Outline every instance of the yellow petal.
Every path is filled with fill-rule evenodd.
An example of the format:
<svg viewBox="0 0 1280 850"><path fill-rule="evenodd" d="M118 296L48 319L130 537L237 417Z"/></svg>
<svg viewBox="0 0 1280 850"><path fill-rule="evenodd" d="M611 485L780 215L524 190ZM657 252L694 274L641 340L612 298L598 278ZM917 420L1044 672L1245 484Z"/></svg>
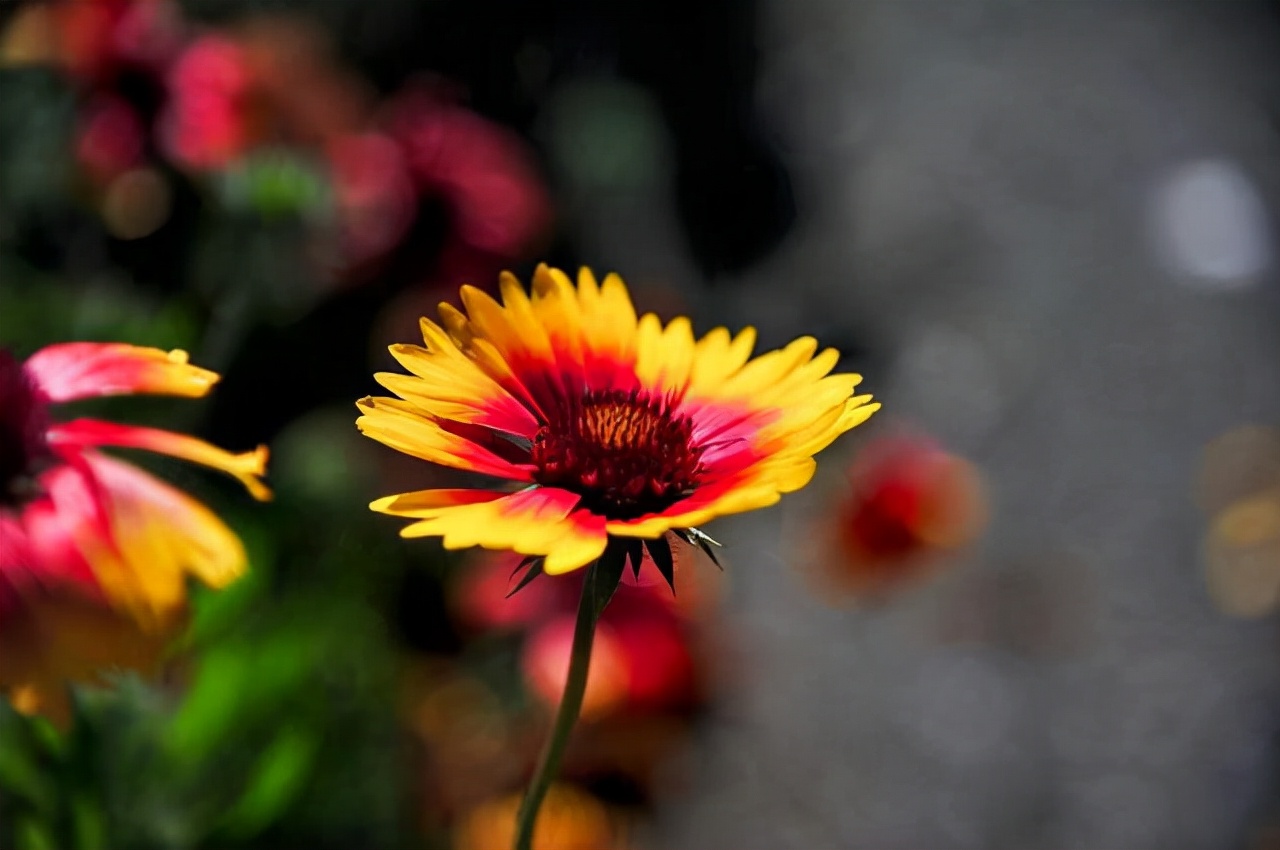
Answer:
<svg viewBox="0 0 1280 850"><path fill-rule="evenodd" d="M399 451L437 464L514 480L530 480L530 470L514 464L472 441L444 429L438 421L408 402L392 398L370 397L357 402L357 407L364 413L355 423L362 433Z"/></svg>
<svg viewBox="0 0 1280 850"><path fill-rule="evenodd" d="M93 453L85 453L85 459L102 488L113 539L103 539L91 528L83 529L78 541L105 594L113 603L131 612L144 629L152 632L170 626L185 607L187 577L193 577L213 587L223 587L245 572L247 561L242 542L212 511L186 494L128 464Z"/></svg>

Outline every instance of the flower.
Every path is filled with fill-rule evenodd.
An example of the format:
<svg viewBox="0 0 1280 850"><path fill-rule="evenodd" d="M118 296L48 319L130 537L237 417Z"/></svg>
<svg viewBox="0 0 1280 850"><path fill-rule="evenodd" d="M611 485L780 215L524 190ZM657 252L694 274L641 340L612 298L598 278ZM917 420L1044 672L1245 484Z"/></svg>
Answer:
<svg viewBox="0 0 1280 850"><path fill-rule="evenodd" d="M99 452L104 447L147 449L215 468L235 476L259 500L271 496L263 481L267 448L235 455L189 435L86 418L54 422L51 405L90 397L137 393L198 397L205 395L219 376L188 363L186 354L123 344L71 343L45 347L22 364L0 349L0 690L8 690L18 708L58 712L64 681L90 678L110 666L142 667L159 658L164 638L183 621L188 576L220 588L243 573L247 561L241 541L205 506L140 469Z"/></svg>
<svg viewBox="0 0 1280 850"><path fill-rule="evenodd" d="M534 630L525 643L521 655L521 669L526 686L532 695L554 708L564 692L569 670L575 617L569 614L556 617ZM609 623L602 622L597 624L589 670L581 711L583 717L595 719L615 712L627 706L630 686L627 654L623 644Z"/></svg>
<svg viewBox="0 0 1280 850"><path fill-rule="evenodd" d="M169 0L56 0L52 2L25 5L16 11L0 44L0 64L40 65L58 67L85 87L98 86L127 70L149 70L159 67L168 59L181 38L181 23L177 7Z"/></svg>
<svg viewBox="0 0 1280 850"><path fill-rule="evenodd" d="M535 850L605 850L626 846L624 839L613 822L608 811L598 799L572 785L558 784L551 788L544 813L537 824L532 843ZM484 803L464 815L455 828L453 843L454 850L484 850L511 846L515 831L516 814L521 799L518 794Z"/></svg>
<svg viewBox="0 0 1280 850"><path fill-rule="evenodd" d="M252 76L245 51L237 42L219 35L205 35L189 44L167 71L169 101L159 123L161 144L174 161L194 170L212 169L225 166L242 155L257 139L264 116L258 115Z"/></svg>
<svg viewBox="0 0 1280 850"><path fill-rule="evenodd" d="M392 132L401 142L409 169L425 195L439 195L451 209L456 238L468 247L500 257L517 257L545 238L551 227L552 206L532 155L519 135L431 92L412 87L394 98L390 106Z"/></svg>
<svg viewBox="0 0 1280 850"><path fill-rule="evenodd" d="M929 575L948 558L973 543L986 527L989 511L981 472L971 463L950 453L929 437L901 434L876 439L862 448L847 472L847 488L823 519L806 535L810 543L805 564L824 593L834 596L874 597Z"/></svg>
<svg viewBox="0 0 1280 850"><path fill-rule="evenodd" d="M539 559L546 574L562 574L582 567L602 556L611 538L654 541L673 531L703 539L694 528L716 517L768 506L808 483L816 467L813 455L878 410L869 395L851 396L861 376L829 373L839 355L806 336L781 349L750 360L755 334L749 327L735 336L719 327L695 342L689 319L677 318L664 327L653 313L638 319L623 280L611 274L599 285L589 270L581 270L576 288L563 272L540 265L534 277L531 299L513 275L501 276L502 305L475 287L461 287L464 312L442 303L440 325L424 318L421 325L426 346L394 345L390 352L411 374L379 373L376 379L400 398L369 397L358 402L360 431L394 449L427 461L512 481L522 489L430 489L374 500L372 510L416 520L400 532L405 537L439 536L450 550L474 546L511 550Z"/></svg>

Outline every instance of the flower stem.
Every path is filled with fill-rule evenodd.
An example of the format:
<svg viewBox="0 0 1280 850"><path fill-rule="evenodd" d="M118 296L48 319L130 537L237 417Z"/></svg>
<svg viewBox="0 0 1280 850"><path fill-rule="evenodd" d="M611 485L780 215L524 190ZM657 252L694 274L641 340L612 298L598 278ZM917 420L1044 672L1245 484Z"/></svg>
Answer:
<svg viewBox="0 0 1280 850"><path fill-rule="evenodd" d="M577 613L568 673L565 689L555 716L552 732L543 749L536 769L518 813L515 850L531 850L535 823L541 806L557 772L571 733L580 712L586 687L596 623L603 606L597 603L596 584L602 579L598 563L588 568Z"/></svg>

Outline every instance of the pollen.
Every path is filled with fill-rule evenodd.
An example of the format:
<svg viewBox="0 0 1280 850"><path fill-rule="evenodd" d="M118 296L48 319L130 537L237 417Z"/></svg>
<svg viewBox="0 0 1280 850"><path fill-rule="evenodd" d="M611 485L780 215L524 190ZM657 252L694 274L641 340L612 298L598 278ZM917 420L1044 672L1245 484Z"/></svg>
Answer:
<svg viewBox="0 0 1280 850"><path fill-rule="evenodd" d="M701 449L692 444L693 421L688 417L673 412L671 399L634 390L594 390L562 408L549 423L541 427L532 441L531 458L537 469L534 476L539 485L559 487L581 495L584 508L611 519L631 519L663 510L694 489L702 472Z"/></svg>

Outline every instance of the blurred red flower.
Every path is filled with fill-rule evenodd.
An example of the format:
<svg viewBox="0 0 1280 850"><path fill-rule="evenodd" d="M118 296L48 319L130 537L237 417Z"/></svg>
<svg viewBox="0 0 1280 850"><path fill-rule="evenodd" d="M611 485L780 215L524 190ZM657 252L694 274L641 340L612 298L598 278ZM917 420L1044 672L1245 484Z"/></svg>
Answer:
<svg viewBox="0 0 1280 850"><path fill-rule="evenodd" d="M859 452L847 473L847 490L836 499L835 507L824 516L813 538L818 544L807 548L805 566L821 589L837 596L875 596L928 575L954 553L973 542L985 528L988 518L988 506L981 474L971 463L950 453L930 438L901 435L874 440Z"/></svg>
<svg viewBox="0 0 1280 850"><path fill-rule="evenodd" d="M695 637L687 618L705 610L711 594L704 588L699 596L697 587L709 583L690 566L695 557L676 547L678 595L673 593L646 554L638 579L628 570L597 630L583 715L597 719L614 713L682 710L697 703L700 692L694 648ZM498 629L528 632L522 654L522 669L528 689L545 704L554 708L562 694L569 661L575 608L580 590L581 576L541 577L508 597L513 584L512 569L521 559L508 553L490 553L461 571L450 593L454 612L464 627L478 631ZM698 609L681 602L682 595L700 601Z"/></svg>
<svg viewBox="0 0 1280 850"><path fill-rule="evenodd" d="M84 107L79 118L75 142L76 158L90 180L101 186L141 163L145 154L147 131L141 118L134 107L124 98L109 92L94 95Z"/></svg>

